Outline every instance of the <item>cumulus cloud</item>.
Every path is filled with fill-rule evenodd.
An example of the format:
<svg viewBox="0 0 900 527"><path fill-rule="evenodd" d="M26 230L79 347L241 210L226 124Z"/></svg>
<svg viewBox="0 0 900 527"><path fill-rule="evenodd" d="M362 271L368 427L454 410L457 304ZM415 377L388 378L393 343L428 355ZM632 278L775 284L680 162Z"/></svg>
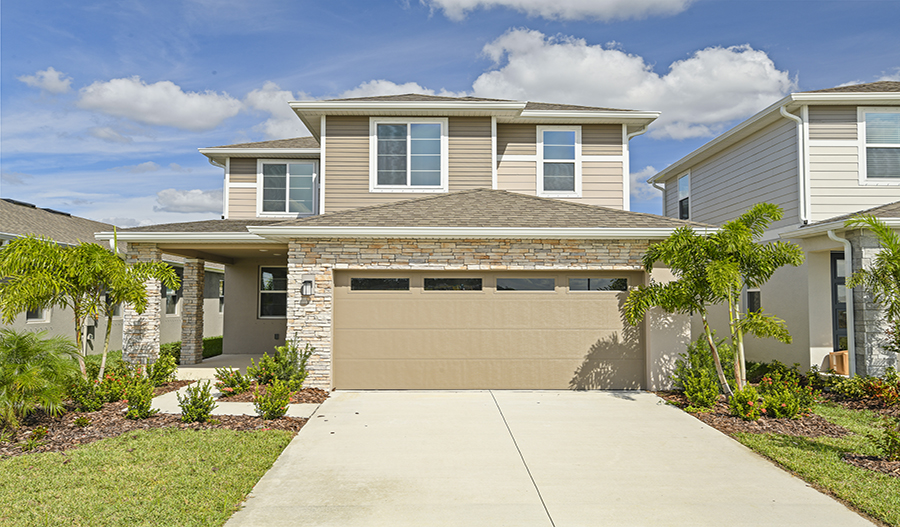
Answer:
<svg viewBox="0 0 900 527"><path fill-rule="evenodd" d="M154 172L159 171L161 167L157 163L150 161L136 165L132 165L115 167L109 170L122 171L132 173L143 173Z"/></svg>
<svg viewBox="0 0 900 527"><path fill-rule="evenodd" d="M426 88L414 82L410 82L399 84L392 81L381 79L364 82L354 88L346 91L341 94L341 98L367 97L378 96L407 94L411 93L429 95L435 95L453 97L459 97L467 95L463 92L452 92L442 89L436 93L435 90Z"/></svg>
<svg viewBox="0 0 900 527"><path fill-rule="evenodd" d="M514 28L484 47L483 51L495 64L495 69L479 76L473 84L474 94L478 96L632 109L658 110L663 113L652 129L651 136L679 139L714 135L735 119L744 118L772 103L796 87L788 72L777 69L765 52L753 49L748 45L706 48L670 65L667 74L660 75L640 56L626 53L615 45L590 45L583 39L560 35L549 37L538 31Z"/></svg>
<svg viewBox="0 0 900 527"><path fill-rule="evenodd" d="M651 201L661 198L661 193L646 181L658 172L653 166L647 166L636 172L630 172L630 196L633 201Z"/></svg>
<svg viewBox="0 0 900 527"><path fill-rule="evenodd" d="M154 212L199 213L218 213L222 211L223 201L223 195L222 190L178 190L171 188L158 192L156 200L159 205L153 207Z"/></svg>
<svg viewBox="0 0 900 527"><path fill-rule="evenodd" d="M33 75L21 76L16 78L20 81L31 87L37 88L45 92L53 94L60 94L65 93L71 90L72 78L65 76L65 74L56 70L52 67L48 67L46 70L38 71Z"/></svg>
<svg viewBox="0 0 900 527"><path fill-rule="evenodd" d="M126 136L122 134L110 127L92 127L87 130L87 133L91 136L104 141L112 143L130 143L133 141L131 137Z"/></svg>
<svg viewBox="0 0 900 527"><path fill-rule="evenodd" d="M881 77L876 80L879 81L900 81L900 67L894 69L894 73L883 73Z"/></svg>
<svg viewBox="0 0 900 527"><path fill-rule="evenodd" d="M148 85L137 76L114 79L105 82L99 81L81 89L78 104L81 108L97 111L113 116L126 118L146 124L168 126L193 131L202 131L214 128L228 118L237 114L242 108L241 102L225 93L221 94L212 91L200 92L185 92L177 85L170 81L162 81Z"/></svg>
<svg viewBox="0 0 900 527"><path fill-rule="evenodd" d="M113 217L109 217L107 218L102 218L100 221L104 223L108 223L116 226L122 228L136 227L141 225L143 223L133 218Z"/></svg>
<svg viewBox="0 0 900 527"><path fill-rule="evenodd" d="M266 81L262 88L251 91L244 99L244 103L247 109L268 113L271 117L253 129L263 132L268 139L278 139L310 135L308 131L300 120L287 103L292 101L313 99L309 95L301 91L295 96L290 90L282 90L279 85L271 81Z"/></svg>
<svg viewBox="0 0 900 527"><path fill-rule="evenodd" d="M448 18L458 21L464 19L469 12L479 8L489 9L496 7L510 8L531 16L554 20L570 20L593 19L606 21L620 19L639 19L655 15L671 15L683 12L694 0L557 0L553 1L543 0L419 0L433 9L441 9Z"/></svg>

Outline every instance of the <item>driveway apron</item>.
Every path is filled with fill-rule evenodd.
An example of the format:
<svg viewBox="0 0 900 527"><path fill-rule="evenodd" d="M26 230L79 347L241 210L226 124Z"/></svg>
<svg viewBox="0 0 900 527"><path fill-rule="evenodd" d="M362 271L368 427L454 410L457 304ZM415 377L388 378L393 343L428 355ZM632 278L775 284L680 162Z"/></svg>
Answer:
<svg viewBox="0 0 900 527"><path fill-rule="evenodd" d="M868 521L715 430L646 392L496 391L371 392L336 392L323 404L254 489L243 508L228 521L228 527L273 525L394 526L642 526L763 525L872 526Z"/></svg>

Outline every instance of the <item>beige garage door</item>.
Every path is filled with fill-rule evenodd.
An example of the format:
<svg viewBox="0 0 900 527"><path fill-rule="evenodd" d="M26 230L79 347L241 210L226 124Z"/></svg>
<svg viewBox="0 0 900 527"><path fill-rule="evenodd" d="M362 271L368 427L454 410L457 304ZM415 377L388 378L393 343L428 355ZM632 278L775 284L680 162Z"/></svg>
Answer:
<svg viewBox="0 0 900 527"><path fill-rule="evenodd" d="M336 271L335 278L334 329L334 384L339 389L636 389L643 385L645 360L640 328L630 327L621 320L621 307L627 294L625 286L637 284L641 273L471 272L458 273L414 271L368 272Z"/></svg>

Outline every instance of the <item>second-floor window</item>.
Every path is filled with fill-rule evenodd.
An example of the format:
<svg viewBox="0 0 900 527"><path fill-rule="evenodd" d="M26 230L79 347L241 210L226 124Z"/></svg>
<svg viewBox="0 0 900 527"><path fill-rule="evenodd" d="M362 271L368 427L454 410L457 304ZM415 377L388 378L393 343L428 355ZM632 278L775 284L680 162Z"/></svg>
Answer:
<svg viewBox="0 0 900 527"><path fill-rule="evenodd" d="M538 195L551 197L564 196L577 196L581 194L581 127L551 126L538 126L538 151L539 155L538 166Z"/></svg>
<svg viewBox="0 0 900 527"><path fill-rule="evenodd" d="M446 191L448 166L447 151L447 119L387 120L372 119L371 124L372 130L370 164L370 190L375 191L429 192Z"/></svg>
<svg viewBox="0 0 900 527"><path fill-rule="evenodd" d="M316 214L317 208L317 163L310 161L277 161L261 160L259 170L261 174L261 190L258 210L261 215L307 215Z"/></svg>
<svg viewBox="0 0 900 527"><path fill-rule="evenodd" d="M894 108L866 108L860 110L864 131L864 143L861 154L865 157L865 174L861 174L861 180L866 179L872 182L900 182L900 109Z"/></svg>
<svg viewBox="0 0 900 527"><path fill-rule="evenodd" d="M678 218L684 220L690 219L690 175L683 175L678 180Z"/></svg>

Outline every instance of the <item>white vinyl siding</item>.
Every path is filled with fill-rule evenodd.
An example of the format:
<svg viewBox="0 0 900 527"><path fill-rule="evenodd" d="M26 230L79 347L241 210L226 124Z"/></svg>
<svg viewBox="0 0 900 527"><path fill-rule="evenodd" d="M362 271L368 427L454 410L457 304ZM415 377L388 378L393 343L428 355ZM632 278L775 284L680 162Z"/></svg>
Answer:
<svg viewBox="0 0 900 527"><path fill-rule="evenodd" d="M821 140L846 140L855 141L857 137L857 112L855 106L810 106L808 111L809 119L809 137L810 141Z"/></svg>
<svg viewBox="0 0 900 527"><path fill-rule="evenodd" d="M835 145L818 145L810 140L810 188L811 222L822 221L833 217L852 213L900 200L900 185L860 185L859 181L860 165L858 152L860 148L854 143L849 143L845 146Z"/></svg>
<svg viewBox="0 0 900 527"><path fill-rule="evenodd" d="M256 188L228 188L228 219L239 219L256 218L257 198Z"/></svg>

